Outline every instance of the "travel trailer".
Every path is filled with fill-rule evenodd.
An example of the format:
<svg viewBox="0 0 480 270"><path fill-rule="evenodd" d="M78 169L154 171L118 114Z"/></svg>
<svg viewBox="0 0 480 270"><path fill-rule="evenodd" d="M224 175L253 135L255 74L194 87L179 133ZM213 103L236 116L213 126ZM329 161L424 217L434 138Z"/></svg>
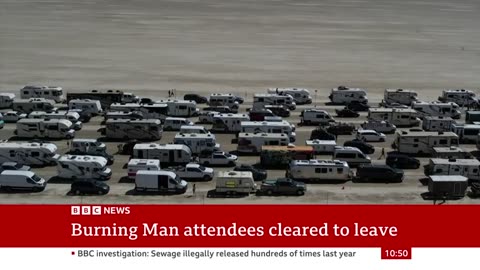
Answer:
<svg viewBox="0 0 480 270"><path fill-rule="evenodd" d="M72 129L73 124L69 120L63 119L39 119L25 118L20 120L16 124L16 128L15 133L18 137L23 138L34 138L67 139L71 139L75 136L75 132L73 128Z"/></svg>
<svg viewBox="0 0 480 270"><path fill-rule="evenodd" d="M288 95L270 94L254 94L253 103L252 109L259 109L264 108L265 105L282 105L286 107L290 110L295 110L296 108L296 104L292 96Z"/></svg>
<svg viewBox="0 0 480 270"><path fill-rule="evenodd" d="M61 87L53 86L24 86L20 91L20 95L22 99L39 98L43 98L51 100L53 100L58 103L62 103L66 101L66 99L63 93L63 89Z"/></svg>
<svg viewBox="0 0 480 270"><path fill-rule="evenodd" d="M138 111L127 112L123 111L110 111L105 113L104 119L105 121L109 119L145 119L144 115L142 112Z"/></svg>
<svg viewBox="0 0 480 270"><path fill-rule="evenodd" d="M241 132L246 133L283 133L288 134L289 138L290 138L290 142L295 142L296 139L295 126L284 120L280 122L270 122L262 121L264 122L254 121L245 121L241 122Z"/></svg>
<svg viewBox="0 0 480 270"><path fill-rule="evenodd" d="M246 114L235 114L229 113L227 114L218 114L213 116L213 124L211 130L212 132L217 133L236 133L241 131L241 123L245 121L250 121L250 117Z"/></svg>
<svg viewBox="0 0 480 270"><path fill-rule="evenodd" d="M333 154L334 151L337 145L336 141L334 140L306 140L306 145L308 146L312 146L314 150L315 154Z"/></svg>
<svg viewBox="0 0 480 270"><path fill-rule="evenodd" d="M289 145L290 140L287 134L281 133L239 133L238 138L237 152L244 154L249 153L260 153L263 145L285 146Z"/></svg>
<svg viewBox="0 0 480 270"><path fill-rule="evenodd" d="M222 171L218 173L216 181L215 193L220 194L218 193L231 194L244 194L255 193L257 190L257 186L254 181L252 172L242 171Z"/></svg>
<svg viewBox="0 0 480 270"><path fill-rule="evenodd" d="M469 152L459 147L453 146L449 147L434 147L433 150L433 155L432 153L433 158L450 159L469 159L473 158L473 155Z"/></svg>
<svg viewBox="0 0 480 270"><path fill-rule="evenodd" d="M455 90L443 90L442 95L437 99L441 102L453 102L461 106L475 106L479 105L479 101L478 98L474 92L475 91L463 89L457 89Z"/></svg>
<svg viewBox="0 0 480 270"><path fill-rule="evenodd" d="M0 93L0 109L4 109L11 108L13 104L13 102L15 98L15 94L11 93Z"/></svg>
<svg viewBox="0 0 480 270"><path fill-rule="evenodd" d="M106 136L106 138L113 139L120 139L125 140L129 139L146 140L160 140L162 137L162 130L161 121L157 119L137 119L133 120L127 119L110 119L106 121L105 132L101 134Z"/></svg>
<svg viewBox="0 0 480 270"><path fill-rule="evenodd" d="M300 88L270 88L267 90L269 94L289 95L292 96L295 102L296 103L300 105L301 104L311 104L312 102L312 98L308 89Z"/></svg>
<svg viewBox="0 0 480 270"><path fill-rule="evenodd" d="M159 104L166 104L167 106L167 114L168 116L177 117L189 117L198 116L199 112L199 110L196 106L196 102L188 100L187 100L165 99L167 100L159 100L154 103Z"/></svg>
<svg viewBox="0 0 480 270"><path fill-rule="evenodd" d="M188 183L184 180L177 176L174 172L168 171L156 171L140 170L136 172L135 183L135 191L140 192L154 192L167 193L180 194L185 193L188 187Z"/></svg>
<svg viewBox="0 0 480 270"><path fill-rule="evenodd" d="M332 104L337 104L341 105L344 104L348 104L352 102L368 103L368 99L366 90L358 88L351 88L343 86L338 86L340 87L334 88L332 89L329 98Z"/></svg>
<svg viewBox="0 0 480 270"><path fill-rule="evenodd" d="M383 121L387 121L397 127L408 127L417 126L420 124L420 120L418 117L418 111L411 109L406 109L384 108L370 108L368 114L368 119L371 120Z"/></svg>
<svg viewBox="0 0 480 270"><path fill-rule="evenodd" d="M161 170L160 163L160 161L156 159L130 159L127 165L127 168L128 178L133 179L135 179L137 172L137 171L142 170L153 171L157 171Z"/></svg>
<svg viewBox="0 0 480 270"><path fill-rule="evenodd" d="M55 144L51 143L36 143L14 142L6 142L4 143L0 143L0 164L6 162L16 162L20 164L32 166L39 166L55 165L57 160L60 156L55 152L59 149Z"/></svg>
<svg viewBox="0 0 480 270"><path fill-rule="evenodd" d="M157 159L161 161L162 166L177 165L183 165L192 162L192 152L189 147L183 144L158 144L152 143L150 144L136 144L133 149L133 158L142 159Z"/></svg>
<svg viewBox="0 0 480 270"><path fill-rule="evenodd" d="M457 124L455 123L457 122L450 117L436 116L427 116L423 118L422 125L422 129L425 131L450 131L452 127L453 124Z"/></svg>
<svg viewBox="0 0 480 270"><path fill-rule="evenodd" d="M14 111L22 112L25 113L29 113L33 111L46 111L48 112L53 111L56 109L54 107L55 103L54 101L45 99L43 98L32 98L28 99L15 99L12 104L12 107Z"/></svg>
<svg viewBox="0 0 480 270"><path fill-rule="evenodd" d="M418 101L418 95L416 91L415 90L407 89L385 89L384 94L384 102L388 104L395 103L411 106L412 102Z"/></svg>
<svg viewBox="0 0 480 270"><path fill-rule="evenodd" d="M456 199L462 198L465 196L468 186L468 179L465 177L457 175L435 175L429 176L428 185L428 190L430 194L433 198L443 199L444 200L449 198Z"/></svg>
<svg viewBox="0 0 480 270"><path fill-rule="evenodd" d="M82 127L82 122L78 119L80 119L80 115L79 114L75 112L61 111L52 112L36 111L32 111L28 116L28 118L37 119L43 119L47 120L52 119L66 119L72 122L72 128L75 130L80 130Z"/></svg>
<svg viewBox="0 0 480 270"><path fill-rule="evenodd" d="M179 131L182 126L194 125L195 124L191 121L185 118L173 117L167 117L164 122L163 129L166 131Z"/></svg>
<svg viewBox="0 0 480 270"><path fill-rule="evenodd" d="M115 103L110 105L110 110L112 111L133 112L138 113L138 112L142 113L144 119L157 119L164 120L168 114L168 104L162 103L143 104L133 103Z"/></svg>
<svg viewBox="0 0 480 270"><path fill-rule="evenodd" d="M215 93L210 95L208 103L209 106L228 106L231 110L231 111L235 113L238 112L240 103L239 101L239 97L236 96L231 94Z"/></svg>
<svg viewBox="0 0 480 270"><path fill-rule="evenodd" d="M371 164L371 159L360 150L358 148L354 147L347 147L337 146L334 151L333 156L333 160L338 160L347 162L350 167L359 166L357 165L366 164Z"/></svg>
<svg viewBox="0 0 480 270"><path fill-rule="evenodd" d="M332 122L335 122L334 118L330 115L327 111L318 109L305 109L301 112L300 117L300 121L305 125L319 125L317 124L323 125L327 125Z"/></svg>
<svg viewBox="0 0 480 270"><path fill-rule="evenodd" d="M434 159L430 159L429 164L424 167L424 172L426 176L433 175L460 175L466 177L472 181L480 181L480 161L476 159Z"/></svg>
<svg viewBox="0 0 480 270"><path fill-rule="evenodd" d="M83 111L84 114L88 114L90 116L95 116L100 114L103 112L100 101L96 100L86 99L79 100L81 99L73 99L68 102L68 106L69 110L79 109Z"/></svg>
<svg viewBox="0 0 480 270"><path fill-rule="evenodd" d="M443 147L458 146L459 142L459 136L452 132L415 132L401 131L396 133L397 134L394 142L392 148L396 149L398 152L406 154L416 154L420 155L425 154L433 154L433 147Z"/></svg>
<svg viewBox="0 0 480 270"><path fill-rule="evenodd" d="M67 101L69 102L72 100L79 100L77 99L84 100L86 99L91 100L97 100L101 103L101 108L105 109L109 108L111 104L124 102L125 103L135 103L139 101L139 98L131 93L127 93L119 90L112 90L104 91L92 90L89 92L79 92L75 93L69 92L67 94Z"/></svg>
<svg viewBox="0 0 480 270"><path fill-rule="evenodd" d="M459 138L461 143L466 143L464 144L472 143L476 143L478 138L478 136L480 133L480 125L478 124L470 124L462 125L452 124L451 129L455 134L457 134Z"/></svg>
<svg viewBox="0 0 480 270"><path fill-rule="evenodd" d="M432 116L439 116L450 117L454 119L460 119L461 113L457 104L452 102L441 103L439 102L412 102L412 109L416 110L419 114L419 117Z"/></svg>
<svg viewBox="0 0 480 270"><path fill-rule="evenodd" d="M44 190L47 184L46 180L40 177L31 171L10 170L6 170L0 173L0 189L8 191L11 190L30 190L34 192L38 192Z"/></svg>
<svg viewBox="0 0 480 270"><path fill-rule="evenodd" d="M288 177L298 181L306 181L310 182L317 181L331 181L331 180L344 182L352 179L353 173L350 168L347 162L338 160L317 160L313 159L311 160L295 160L291 161L287 170L286 175Z"/></svg>
<svg viewBox="0 0 480 270"><path fill-rule="evenodd" d="M220 150L220 144L216 143L216 137L212 134L189 134L177 133L174 138L174 144L183 144L189 147L193 154L199 154L203 152L212 152Z"/></svg>
<svg viewBox="0 0 480 270"><path fill-rule="evenodd" d="M60 157L57 163L58 172L57 176L61 178L80 179L87 179L106 180L110 179L112 174L112 170L107 167L107 159L103 157L98 156L80 155L65 155Z"/></svg>

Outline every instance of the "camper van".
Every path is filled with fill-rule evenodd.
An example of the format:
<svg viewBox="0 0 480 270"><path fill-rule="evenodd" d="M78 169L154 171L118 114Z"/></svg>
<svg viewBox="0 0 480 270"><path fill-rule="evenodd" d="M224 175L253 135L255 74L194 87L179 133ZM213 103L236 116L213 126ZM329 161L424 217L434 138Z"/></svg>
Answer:
<svg viewBox="0 0 480 270"><path fill-rule="evenodd" d="M52 112L36 111L32 111L28 116L28 118L37 119L43 119L47 120L52 119L66 119L72 122L72 128L75 130L80 130L82 127L82 122L78 120L80 119L80 115L79 114L75 112L61 111Z"/></svg>
<svg viewBox="0 0 480 270"><path fill-rule="evenodd" d="M398 152L406 154L416 154L420 155L425 154L433 154L433 147L443 147L458 146L459 142L459 136L452 132L415 132L401 131L397 133L392 148L397 149Z"/></svg>
<svg viewBox="0 0 480 270"><path fill-rule="evenodd" d="M267 90L269 94L289 95L293 97L294 101L298 104L311 104L312 102L312 98L308 89L300 88L270 88Z"/></svg>
<svg viewBox="0 0 480 270"><path fill-rule="evenodd" d="M295 110L296 108L296 104L292 96L288 95L268 94L254 94L253 103L252 109L260 109L264 108L265 105L282 105L286 107L290 110Z"/></svg>
<svg viewBox="0 0 480 270"><path fill-rule="evenodd" d="M437 99L441 102L453 102L461 106L475 106L479 104L479 102L478 98L475 93L471 90L461 89L458 89L454 90L443 90L442 95Z"/></svg>
<svg viewBox="0 0 480 270"><path fill-rule="evenodd" d="M60 156L55 152L59 149L55 144L51 143L36 143L14 142L7 142L5 143L0 143L0 163L9 162L16 162L20 164L32 166L40 166L55 165L57 160Z"/></svg>
<svg viewBox="0 0 480 270"><path fill-rule="evenodd" d="M11 108L13 104L13 102L15 98L15 94L11 93L0 93L0 109L4 109Z"/></svg>
<svg viewBox="0 0 480 270"><path fill-rule="evenodd" d="M299 121L305 125L319 125L317 124L323 125L327 125L332 122L336 122L333 118L327 111L318 109L305 109L301 112L300 116L301 120Z"/></svg>
<svg viewBox="0 0 480 270"><path fill-rule="evenodd" d="M114 103L110 105L110 110L112 111L133 112L138 113L138 112L142 113L144 119L157 119L164 120L168 114L168 105L164 103L141 104L135 103Z"/></svg>
<svg viewBox="0 0 480 270"><path fill-rule="evenodd" d="M450 117L436 116L427 116L423 118L422 125L422 129L425 131L450 131L452 127L453 124L457 124L455 123L457 122Z"/></svg>
<svg viewBox="0 0 480 270"><path fill-rule="evenodd" d="M480 161L476 159L430 159L429 164L424 167L424 172L426 176L433 175L459 175L467 177L471 181L480 181Z"/></svg>
<svg viewBox="0 0 480 270"><path fill-rule="evenodd" d="M240 103L239 101L239 97L236 96L231 94L215 93L210 95L208 103L209 106L228 106L231 110L231 111L235 113L238 112Z"/></svg>
<svg viewBox="0 0 480 270"><path fill-rule="evenodd" d="M187 117L198 116L199 112L199 110L196 106L196 102L188 100L187 100L165 99L167 100L159 100L155 102L158 104L166 104L167 106L167 114L168 116L177 117Z"/></svg>
<svg viewBox="0 0 480 270"><path fill-rule="evenodd" d="M347 147L337 146L334 151L333 156L333 160L338 160L347 162L350 167L359 166L357 165L366 164L371 164L371 159L360 150L358 148L354 147Z"/></svg>
<svg viewBox="0 0 480 270"><path fill-rule="evenodd" d="M69 102L76 99L85 100L85 99L92 100L97 100L100 102L101 108L105 109L109 108L111 104L116 103L124 102L125 103L136 103L139 101L139 97L131 93L127 93L119 90L111 90L105 91L91 90L91 91L75 93L71 92L67 93L67 101Z"/></svg>
<svg viewBox="0 0 480 270"><path fill-rule="evenodd" d="M216 137L212 134L189 134L177 133L174 138L174 144L183 144L189 147L193 154L199 154L203 152L212 152L220 150L220 144L216 143Z"/></svg>
<svg viewBox="0 0 480 270"><path fill-rule="evenodd" d="M156 159L130 159L127 165L128 178L133 179L135 179L137 172L138 171L142 170L151 171L157 171L161 170L160 165L160 161Z"/></svg>
<svg viewBox="0 0 480 270"><path fill-rule="evenodd" d="M127 119L108 119L106 123L105 131L103 135L110 139L121 139L125 140L129 139L146 140L160 140L162 137L162 130L161 121L157 119L137 119L133 120Z"/></svg>
<svg viewBox="0 0 480 270"><path fill-rule="evenodd" d="M343 182L352 179L353 173L350 168L347 162L338 160L317 160L314 159L310 160L292 160L290 163L285 176L298 181L328 181L330 180L341 181Z"/></svg>
<svg viewBox="0 0 480 270"><path fill-rule="evenodd" d="M195 124L191 121L185 118L173 117L167 117L164 122L163 129L166 131L179 131L182 126L194 125Z"/></svg>
<svg viewBox="0 0 480 270"><path fill-rule="evenodd" d="M45 99L43 98L31 98L29 99L15 99L12 104L12 107L14 111L22 112L25 113L29 113L33 111L45 111L49 112L55 110L54 105L55 105L54 101Z"/></svg>
<svg viewBox="0 0 480 270"><path fill-rule="evenodd" d="M406 109L384 108L370 108L368 114L368 120L387 121L397 127L408 127L417 126L420 124L420 120L418 117L418 111L411 109Z"/></svg>
<svg viewBox="0 0 480 270"><path fill-rule="evenodd" d="M104 117L104 121L108 120L109 119L145 119L144 115L142 112L138 111L127 112L123 111L109 111L108 113L107 111Z"/></svg>
<svg viewBox="0 0 480 270"><path fill-rule="evenodd" d="M149 144L135 144L133 151L133 158L142 159L157 159L161 161L162 166L179 165L183 165L192 162L192 152L189 147L183 144L159 144L151 143Z"/></svg>
<svg viewBox="0 0 480 270"><path fill-rule="evenodd" d="M306 145L308 146L312 146L314 150L315 154L333 154L337 145L335 140L306 140Z"/></svg>
<svg viewBox="0 0 480 270"><path fill-rule="evenodd" d="M392 124L387 121L369 120L360 125L362 129L367 130L374 130L374 131L383 133L387 134L394 133L396 130L396 126Z"/></svg>
<svg viewBox="0 0 480 270"><path fill-rule="evenodd" d="M336 104L340 105L344 104L348 104L352 102L368 103L368 99L366 90L358 88L351 88L343 86L338 86L340 87L334 88L332 89L328 99L330 99L332 104Z"/></svg>
<svg viewBox="0 0 480 270"><path fill-rule="evenodd" d="M101 156L106 158L109 164L113 163L114 157L108 154L106 150L106 145L96 139L73 139L70 145L70 153L77 155L84 155Z"/></svg>
<svg viewBox="0 0 480 270"><path fill-rule="evenodd" d="M473 144L477 142L478 136L480 133L480 125L476 124L470 124L462 125L452 124L451 131L458 135L460 142L466 144L470 143L474 143Z"/></svg>
<svg viewBox="0 0 480 270"><path fill-rule="evenodd" d="M140 170L136 172L135 183L135 191L140 192L147 192L151 191L155 192L168 193L180 194L185 193L188 187L188 183L184 180L180 179L174 172L168 171L156 171Z"/></svg>
<svg viewBox="0 0 480 270"><path fill-rule="evenodd" d="M396 103L410 106L413 102L418 101L418 95L416 91L415 90L407 89L385 89L384 94L384 102L388 104Z"/></svg>
<svg viewBox="0 0 480 270"><path fill-rule="evenodd" d="M103 157L98 156L80 155L65 155L60 157L57 163L58 173L58 177L62 178L81 179L87 179L106 180L110 179L112 174L112 170L107 167L107 159Z"/></svg>
<svg viewBox="0 0 480 270"><path fill-rule="evenodd" d="M8 191L11 190L30 190L36 192L43 191L47 184L46 180L38 176L34 172L30 171L10 170L6 170L0 173L0 189Z"/></svg>
<svg viewBox="0 0 480 270"><path fill-rule="evenodd" d="M39 119L26 118L19 120L16 124L16 128L15 133L18 137L23 138L34 138L67 139L71 139L75 136L75 132L70 121L65 119Z"/></svg>
<svg viewBox="0 0 480 270"><path fill-rule="evenodd" d="M96 100L86 99L81 100L77 99L73 99L68 102L68 106L69 110L77 109L81 109L85 114L87 113L91 116L95 116L100 114L103 112L100 101Z"/></svg>
<svg viewBox="0 0 480 270"><path fill-rule="evenodd" d="M288 135L283 133L239 133L238 140L237 151L244 154L247 153L260 153L263 145L288 146L290 141Z"/></svg>
<svg viewBox="0 0 480 270"><path fill-rule="evenodd" d="M264 122L250 121L241 122L241 132L246 133L283 133L288 134L289 138L290 138L290 142L294 143L296 139L295 126L286 121L276 122L270 122L262 121Z"/></svg>
<svg viewBox="0 0 480 270"><path fill-rule="evenodd" d="M180 128L180 133L187 134L211 134L204 126L196 125L182 125Z"/></svg>
<svg viewBox="0 0 480 270"><path fill-rule="evenodd" d="M43 98L51 100L53 100L58 103L62 103L66 101L66 99L64 95L63 94L63 90L61 87L53 86L24 86L20 91L20 95L22 99L37 98Z"/></svg>
<svg viewBox="0 0 480 270"><path fill-rule="evenodd" d="M250 121L250 117L246 114L235 114L230 113L226 114L218 114L213 116L213 124L211 130L212 132L217 133L236 133L240 131L241 131L241 123L244 121Z"/></svg>
<svg viewBox="0 0 480 270"><path fill-rule="evenodd" d="M216 184L215 193L236 194L244 194L255 193L257 190L257 186L254 181L252 172L242 171L223 171L219 172L216 180Z"/></svg>
<svg viewBox="0 0 480 270"><path fill-rule="evenodd" d="M416 110L419 114L419 117L432 116L439 116L450 117L454 119L460 119L461 113L457 104L452 102L441 103L439 102L412 102L412 109Z"/></svg>

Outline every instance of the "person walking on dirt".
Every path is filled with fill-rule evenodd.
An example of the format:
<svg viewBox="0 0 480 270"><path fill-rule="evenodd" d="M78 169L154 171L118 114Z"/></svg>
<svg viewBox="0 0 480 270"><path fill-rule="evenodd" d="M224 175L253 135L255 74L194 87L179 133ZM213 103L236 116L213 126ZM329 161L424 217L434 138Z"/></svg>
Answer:
<svg viewBox="0 0 480 270"><path fill-rule="evenodd" d="M379 160L383 158L385 158L385 148L382 148L381 153L381 154L378 159Z"/></svg>
<svg viewBox="0 0 480 270"><path fill-rule="evenodd" d="M193 184L192 191L194 197L196 193L196 184Z"/></svg>

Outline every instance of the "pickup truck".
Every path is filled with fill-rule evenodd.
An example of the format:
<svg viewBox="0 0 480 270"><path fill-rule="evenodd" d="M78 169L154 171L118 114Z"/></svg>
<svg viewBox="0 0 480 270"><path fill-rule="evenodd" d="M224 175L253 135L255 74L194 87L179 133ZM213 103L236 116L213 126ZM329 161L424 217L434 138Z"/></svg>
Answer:
<svg viewBox="0 0 480 270"><path fill-rule="evenodd" d="M302 196L306 191L306 185L302 182L298 182L293 180L289 178L279 178L275 180L264 180L261 185L260 190L263 193L269 195L277 194L286 195L295 195Z"/></svg>
<svg viewBox="0 0 480 270"><path fill-rule="evenodd" d="M217 151L210 154L204 155L200 155L198 160L200 164L204 165L205 166L230 166L232 167L236 165L236 162L238 158L236 155L233 155L225 152L219 151Z"/></svg>
<svg viewBox="0 0 480 270"><path fill-rule="evenodd" d="M197 164L193 163L189 163L184 167L178 167L170 168L168 169L176 173L176 175L185 180L200 180L209 181L213 179L214 174L214 170L211 168L202 166L202 165Z"/></svg>

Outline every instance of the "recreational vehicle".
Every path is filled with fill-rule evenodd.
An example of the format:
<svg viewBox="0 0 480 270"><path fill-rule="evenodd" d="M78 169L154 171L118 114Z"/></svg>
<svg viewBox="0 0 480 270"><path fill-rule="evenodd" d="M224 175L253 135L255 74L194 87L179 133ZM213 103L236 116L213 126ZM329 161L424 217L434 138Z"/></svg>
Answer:
<svg viewBox="0 0 480 270"><path fill-rule="evenodd" d="M189 147L193 154L199 154L203 152L212 152L220 150L220 146L216 141L216 137L212 134L194 134L190 133L190 134L177 133L174 138L174 144L183 144Z"/></svg>
<svg viewBox="0 0 480 270"><path fill-rule="evenodd" d="M166 104L167 106L167 114L168 116L177 117L187 117L198 116L199 112L199 110L196 106L196 102L187 100L165 99L167 100L159 100L154 103L159 104Z"/></svg>
<svg viewBox="0 0 480 270"><path fill-rule="evenodd" d="M101 156L106 158L109 164L113 163L114 159L113 155L108 154L106 150L106 145L96 139L73 139L70 145L70 151L69 153L77 155L84 155Z"/></svg>
<svg viewBox="0 0 480 270"><path fill-rule="evenodd" d="M15 94L11 93L0 93L0 109L12 108L13 102L15 98Z"/></svg>
<svg viewBox="0 0 480 270"><path fill-rule="evenodd" d="M397 127L405 127L418 126L420 122L417 111L412 109L406 109L384 108L370 108L368 114L368 119L371 120L383 121L387 121Z"/></svg>
<svg viewBox="0 0 480 270"><path fill-rule="evenodd" d="M334 88L332 89L328 99L330 99L332 104L348 104L352 102L368 103L368 99L366 90L358 88L351 88L343 86L338 86L340 87Z"/></svg>
<svg viewBox="0 0 480 270"><path fill-rule="evenodd" d="M425 154L433 154L433 147L443 147L458 146L459 142L459 136L452 132L414 132L402 131L397 133L395 140L392 146L392 148L396 149L398 152L406 154L416 154L420 155Z"/></svg>
<svg viewBox="0 0 480 270"><path fill-rule="evenodd" d="M469 152L459 147L453 146L449 147L434 147L433 150L433 158L450 159L468 159L473 158L473 155Z"/></svg>
<svg viewBox="0 0 480 270"><path fill-rule="evenodd" d="M166 131L179 131L182 126L194 125L195 124L191 121L185 118L173 117L167 117L164 122L164 124L163 129Z"/></svg>
<svg viewBox="0 0 480 270"><path fill-rule="evenodd" d="M480 181L480 161L476 159L434 159L430 159L429 164L424 167L424 172L426 176L433 175L459 175L464 176L473 181Z"/></svg>
<svg viewBox="0 0 480 270"><path fill-rule="evenodd" d="M53 86L24 86L20 91L20 95L22 99L39 98L43 98L51 100L53 100L58 103L62 103L66 101L66 99L63 93L63 89L61 87Z"/></svg>
<svg viewBox="0 0 480 270"><path fill-rule="evenodd" d="M87 179L106 180L110 179L112 174L112 170L107 167L107 159L103 157L96 156L82 155L65 155L60 157L57 163L58 173L58 177L62 178L79 179Z"/></svg>
<svg viewBox="0 0 480 270"><path fill-rule="evenodd" d="M442 102L423 102L412 102L412 108L418 112L420 117L431 116L439 116L450 117L454 119L460 119L461 113L457 104L452 102L440 103Z"/></svg>
<svg viewBox="0 0 480 270"><path fill-rule="evenodd" d="M16 162L20 164L32 166L38 166L55 165L57 160L60 156L56 152L58 148L55 144L51 143L34 143L12 142L7 142L5 143L0 143L0 163L9 162Z"/></svg>
<svg viewBox="0 0 480 270"><path fill-rule="evenodd" d="M252 109L259 109L264 108L265 105L282 105L286 107L290 110L295 110L296 108L296 104L292 96L288 95L268 94L254 94L253 103Z"/></svg>
<svg viewBox="0 0 480 270"><path fill-rule="evenodd" d="M135 183L135 191L140 192L147 192L149 191L165 193L171 193L178 194L185 193L188 187L188 183L184 180L183 180L173 172L169 171L156 171L140 170L136 172Z"/></svg>
<svg viewBox="0 0 480 270"><path fill-rule="evenodd" d="M231 110L231 111L235 113L238 112L240 103L238 97L231 94L214 93L210 95L208 103L209 106L228 106Z"/></svg>
<svg viewBox="0 0 480 270"><path fill-rule="evenodd" d="M480 111L474 111L468 110L467 112L466 110L465 122L468 124L472 124L476 122L480 122Z"/></svg>
<svg viewBox="0 0 480 270"><path fill-rule="evenodd" d="M136 144L133 149L133 158L142 159L157 159L161 161L162 166L177 165L183 165L188 163L192 161L192 152L189 147L183 144L158 144L153 143L149 144Z"/></svg>
<svg viewBox="0 0 480 270"><path fill-rule="evenodd" d="M180 133L187 134L211 134L204 126L196 125L182 125L180 128Z"/></svg>
<svg viewBox="0 0 480 270"><path fill-rule="evenodd" d="M21 119L26 118L27 118L28 115L24 113L22 113L15 111L9 111L2 113L4 122L7 123L15 123Z"/></svg>
<svg viewBox="0 0 480 270"><path fill-rule="evenodd" d="M327 111L318 109L305 109L301 112L300 116L301 122L305 125L312 125L310 124L316 125L320 124L321 125L326 125L330 123L336 121L330 115Z"/></svg>
<svg viewBox="0 0 480 270"><path fill-rule="evenodd" d="M216 181L215 193L238 194L247 193L245 194L253 193L257 191L257 186L253 178L252 172L236 171L222 171L218 173Z"/></svg>
<svg viewBox="0 0 480 270"><path fill-rule="evenodd" d="M396 126L392 124L387 121L369 120L360 125L362 129L369 130L374 130L374 131L383 133L387 134L394 133L396 130Z"/></svg>
<svg viewBox="0 0 480 270"><path fill-rule="evenodd" d="M267 90L269 94L289 95L293 97L294 101L298 104L311 104L312 102L312 98L308 89L298 88L270 88Z"/></svg>
<svg viewBox="0 0 480 270"><path fill-rule="evenodd" d="M462 198L465 196L468 186L468 179L465 177L457 175L432 175L434 176L429 176L428 187L429 194L434 198L443 199L449 199L447 198L456 199Z"/></svg>
<svg viewBox="0 0 480 270"><path fill-rule="evenodd" d="M333 154L334 151L337 145L335 140L306 140L306 145L309 146L313 147L315 154Z"/></svg>
<svg viewBox="0 0 480 270"><path fill-rule="evenodd" d="M95 116L100 114L103 112L100 101L96 100L86 99L73 99L68 102L68 106L69 110L81 109L84 114L88 114L90 116Z"/></svg>
<svg viewBox="0 0 480 270"><path fill-rule="evenodd" d="M137 172L137 171L142 170L153 171L157 171L161 170L160 163L160 161L156 159L130 159L127 165L127 168L128 178L133 179L135 179Z"/></svg>
<svg viewBox="0 0 480 270"><path fill-rule="evenodd" d="M246 133L284 133L288 135L290 139L290 142L295 142L296 139L295 126L284 120L280 122L270 122L262 121L264 122L250 121L245 121L241 122L241 132Z"/></svg>
<svg viewBox="0 0 480 270"><path fill-rule="evenodd" d="M26 118L19 120L16 124L16 129L15 133L18 137L23 138L42 138L61 139L65 138L67 139L71 139L75 136L75 132L71 125L73 125L71 121L64 119L39 119Z"/></svg>
<svg viewBox="0 0 480 270"><path fill-rule="evenodd" d="M427 116L423 118L422 125L422 129L425 131L450 131L452 127L452 125L456 123L451 117L435 116Z"/></svg>
<svg viewBox="0 0 480 270"><path fill-rule="evenodd" d="M73 93L71 92L67 93L67 101L70 102L71 100L80 99L98 100L100 103L102 108L105 109L109 108L111 104L123 102L128 103L134 102L132 103L139 102L139 98L131 93L126 93L122 91L118 90L109 90L104 92L96 90L93 90L89 92L85 92Z"/></svg>
<svg viewBox="0 0 480 270"><path fill-rule="evenodd" d="M347 181L352 178L353 174L347 162L338 160L317 160L314 159L310 160L292 160L290 163L285 176L299 181L327 181L331 180L340 181Z"/></svg>
<svg viewBox="0 0 480 270"><path fill-rule="evenodd" d="M410 106L413 102L418 101L418 96L416 91L415 90L407 89L385 89L384 94L384 102L388 104L396 103Z"/></svg>
<svg viewBox="0 0 480 270"><path fill-rule="evenodd" d="M78 120L80 119L80 115L79 114L75 112L61 111L52 112L36 111L32 111L28 116L28 118L37 119L47 119L45 120L54 119L66 119L72 122L72 128L76 130L80 130L82 127L82 122Z"/></svg>
<svg viewBox="0 0 480 270"><path fill-rule="evenodd" d="M471 90L462 89L459 89L455 90L443 90L442 95L437 99L441 102L453 102L461 106L475 106L479 104L479 102L478 98L475 93Z"/></svg>
<svg viewBox="0 0 480 270"><path fill-rule="evenodd" d="M143 119L157 119L164 120L168 114L168 105L164 103L163 104L159 103L146 104L130 103L115 103L110 105L110 111L134 112L136 113L141 112L143 116Z"/></svg>
<svg viewBox="0 0 480 270"><path fill-rule="evenodd" d="M133 120L127 119L108 119L106 123L105 131L103 135L110 139L121 139L125 140L129 139L146 140L160 140L162 137L162 130L161 121L157 119L137 119Z"/></svg>
<svg viewBox="0 0 480 270"><path fill-rule="evenodd" d="M288 146L290 141L288 135L283 133L239 133L238 138L237 152L242 153L260 153L263 145L286 146Z"/></svg>
<svg viewBox="0 0 480 270"><path fill-rule="evenodd" d="M360 150L358 148L354 147L347 147L337 146L334 151L333 156L333 160L339 160L347 162L351 168L352 167L357 166L363 164L369 164L371 163L371 159Z"/></svg>
<svg viewBox="0 0 480 270"><path fill-rule="evenodd" d="M288 146L262 146L262 151L260 154L260 162L262 167L279 169L282 168L287 168L291 160L308 160L314 158L314 150L312 146L294 146L290 145Z"/></svg>
<svg viewBox="0 0 480 270"><path fill-rule="evenodd" d="M282 105L266 105L265 104L264 109L267 110L271 111L274 115L282 117L288 117L291 115L290 110L286 107Z"/></svg>
<svg viewBox="0 0 480 270"><path fill-rule="evenodd" d="M241 131L241 123L245 121L250 121L250 117L246 114L234 114L228 113L230 114L218 114L213 116L213 123L211 131L213 132L220 133L236 133L240 131Z"/></svg>
<svg viewBox="0 0 480 270"><path fill-rule="evenodd" d="M14 111L22 112L25 113L29 113L33 111L52 111L55 109L54 106L55 105L54 101L45 99L43 98L32 98L28 99L15 99L13 102L12 107Z"/></svg>
<svg viewBox="0 0 480 270"><path fill-rule="evenodd" d="M462 125L452 124L451 128L451 132L452 131L457 134L459 138L461 143L466 143L464 144L471 143L476 143L478 138L478 136L480 133L480 125L476 124L470 124Z"/></svg>
<svg viewBox="0 0 480 270"><path fill-rule="evenodd" d="M125 111L110 111L106 113L104 117L105 121L109 119L145 119L144 115L142 112L138 111L127 112Z"/></svg>

